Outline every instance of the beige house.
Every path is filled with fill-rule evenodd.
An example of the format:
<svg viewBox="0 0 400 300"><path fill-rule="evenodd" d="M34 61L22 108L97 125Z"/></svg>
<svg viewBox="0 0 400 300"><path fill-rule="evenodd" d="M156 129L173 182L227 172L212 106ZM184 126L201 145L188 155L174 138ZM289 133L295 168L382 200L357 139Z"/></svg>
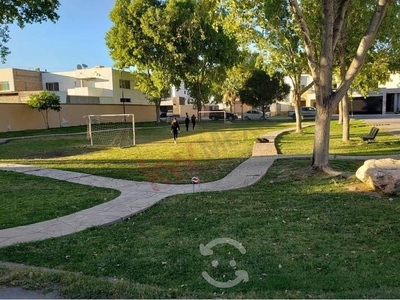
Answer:
<svg viewBox="0 0 400 300"><path fill-rule="evenodd" d="M400 73L393 73L387 82L380 84L377 91L370 91L366 98L356 91L352 91L350 106L350 114L384 114L397 112L400 108ZM315 107L316 103L315 89L313 87L305 93L302 98L302 106L311 106ZM304 74L301 79L302 86L305 86L312 82L312 76Z"/></svg>
<svg viewBox="0 0 400 300"><path fill-rule="evenodd" d="M115 69L111 67L96 66L92 68L84 68L78 64L78 69L73 71L59 72L42 72L42 89L57 92L66 93L65 103L96 104L119 104L123 103L127 105L131 104L140 105L147 105L150 103L142 92L135 88L135 80L133 75L129 72Z"/></svg>
<svg viewBox="0 0 400 300"><path fill-rule="evenodd" d="M26 103L27 100L31 91L38 91L42 90L42 81L41 72L37 71L30 70L26 70L11 68L6 69L0 69L0 103Z"/></svg>
<svg viewBox="0 0 400 300"><path fill-rule="evenodd" d="M92 114L111 114L134 113L136 122L156 121L156 114L154 105L149 103L144 94L135 88L134 76L129 72L117 70L110 67L99 66L92 68L84 68L80 66L77 70L65 72L42 72L38 70L24 70L12 68L8 69L0 69L0 132L44 128L42 117L38 111L30 109L26 104L30 94L45 90L52 91L59 95L62 106L62 110L58 113L50 111L50 127L82 125L86 123L85 115Z"/></svg>
<svg viewBox="0 0 400 300"><path fill-rule="evenodd" d="M135 81L133 75L129 72L115 69L111 67L98 66L91 68L84 68L81 67L73 71L59 72L43 72L39 70L25 70L12 68L8 69L0 69L0 103L26 103L30 93L44 90L48 90L54 92L60 96L61 103L90 104L121 104L148 105L149 103L144 94L135 88Z"/></svg>

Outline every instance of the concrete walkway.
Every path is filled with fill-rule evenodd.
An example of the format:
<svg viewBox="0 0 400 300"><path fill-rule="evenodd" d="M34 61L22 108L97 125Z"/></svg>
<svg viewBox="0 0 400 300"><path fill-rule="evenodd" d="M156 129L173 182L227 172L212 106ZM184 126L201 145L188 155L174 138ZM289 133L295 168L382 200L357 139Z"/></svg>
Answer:
<svg viewBox="0 0 400 300"><path fill-rule="evenodd" d="M252 157L242 163L224 178L213 182L203 183L197 185L187 184L164 184L145 182L140 182L102 177L81 173L14 164L0 164L0 170L12 171L26 174L51 178L70 182L98 187L112 188L120 191L121 195L115 199L110 201L72 214L55 219L29 225L0 230L0 248L18 243L48 239L78 232L90 227L110 224L125 219L150 207L164 198L172 195L199 192L217 191L247 187L256 183L264 176L274 160L278 157L274 141L277 135L284 131L277 131L261 136L268 139L270 143L255 143ZM293 128L284 130L285 131L293 130Z"/></svg>

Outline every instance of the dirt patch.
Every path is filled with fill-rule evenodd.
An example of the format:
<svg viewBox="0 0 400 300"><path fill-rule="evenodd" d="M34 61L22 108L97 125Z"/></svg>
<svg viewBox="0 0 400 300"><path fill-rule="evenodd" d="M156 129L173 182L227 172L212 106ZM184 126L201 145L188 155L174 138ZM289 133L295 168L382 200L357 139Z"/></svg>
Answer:
<svg viewBox="0 0 400 300"><path fill-rule="evenodd" d="M347 185L346 187L349 191L361 193L367 196L377 198L382 198L382 195L377 191L375 191L365 184L361 182L357 183L355 183Z"/></svg>
<svg viewBox="0 0 400 300"><path fill-rule="evenodd" d="M33 153L26 156L23 158L30 159L48 159L66 157L82 154L83 154L95 151L94 149L91 149L83 147L84 148L78 148L70 150L60 150L48 152L38 153Z"/></svg>

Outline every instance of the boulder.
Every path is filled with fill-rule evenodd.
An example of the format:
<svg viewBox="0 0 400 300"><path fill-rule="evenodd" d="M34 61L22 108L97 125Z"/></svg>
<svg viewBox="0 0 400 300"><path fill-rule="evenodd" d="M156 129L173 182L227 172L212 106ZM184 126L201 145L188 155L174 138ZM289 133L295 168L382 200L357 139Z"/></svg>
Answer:
<svg viewBox="0 0 400 300"><path fill-rule="evenodd" d="M385 159L372 159L365 161L363 165L356 172L356 177L362 181L375 190L380 190L386 194L395 194L400 196L400 160L392 159L389 158Z"/></svg>

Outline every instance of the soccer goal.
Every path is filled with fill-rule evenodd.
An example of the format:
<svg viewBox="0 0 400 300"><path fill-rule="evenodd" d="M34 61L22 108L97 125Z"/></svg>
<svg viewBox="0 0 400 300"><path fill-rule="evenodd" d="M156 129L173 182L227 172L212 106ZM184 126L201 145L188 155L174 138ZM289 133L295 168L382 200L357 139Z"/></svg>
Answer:
<svg viewBox="0 0 400 300"><path fill-rule="evenodd" d="M135 145L135 129L134 114L104 114L102 115L88 115L87 131L87 135L91 145L94 146L110 146L129 147Z"/></svg>

